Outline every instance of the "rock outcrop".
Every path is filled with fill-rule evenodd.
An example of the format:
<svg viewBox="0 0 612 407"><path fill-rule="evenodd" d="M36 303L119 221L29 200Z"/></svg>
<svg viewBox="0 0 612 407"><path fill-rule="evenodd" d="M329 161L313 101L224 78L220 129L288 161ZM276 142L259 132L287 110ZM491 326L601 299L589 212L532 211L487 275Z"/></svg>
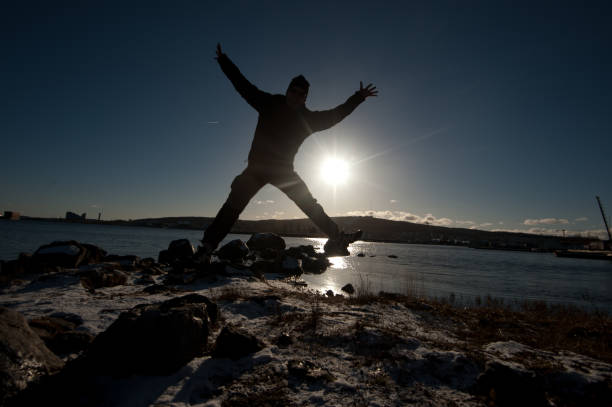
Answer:
<svg viewBox="0 0 612 407"><path fill-rule="evenodd" d="M91 244L85 244L74 241L57 241L46 245L41 246L32 256L32 262L37 266L41 268L48 267L52 267L75 268L82 264L88 264L102 261L107 252Z"/></svg>
<svg viewBox="0 0 612 407"><path fill-rule="evenodd" d="M170 264L174 262L188 260L192 258L195 253L195 249L188 239L180 239L170 242L168 249L160 251L158 258L158 263L165 263Z"/></svg>
<svg viewBox="0 0 612 407"><path fill-rule="evenodd" d="M134 374L151 375L166 375L174 372L194 358L203 354L207 347L208 336L211 330L211 326L217 322L218 314L218 307L206 297L196 294L192 294L155 304L137 306L130 310L121 314L118 318L108 329L97 336L86 353L83 362L98 373L104 372L119 376Z"/></svg>
<svg viewBox="0 0 612 407"><path fill-rule="evenodd" d="M77 328L82 322L79 316L73 314L63 315L59 313L32 319L28 322L30 327L44 342L48 348L58 356L63 356L77 353L86 349L95 337L88 332L77 330Z"/></svg>
<svg viewBox="0 0 612 407"><path fill-rule="evenodd" d="M249 249L243 241L239 239L236 239L229 242L220 248L217 253L218 257L221 259L233 261L241 261L249 254Z"/></svg>
<svg viewBox="0 0 612 407"><path fill-rule="evenodd" d="M274 250L272 251L281 252L285 250L286 244L283 238L277 234L271 233L254 233L249 239L246 244L250 250L255 251Z"/></svg>
<svg viewBox="0 0 612 407"><path fill-rule="evenodd" d="M249 355L263 349L264 344L253 335L234 326L225 326L217 338L212 355L214 358L229 358L235 360Z"/></svg>
<svg viewBox="0 0 612 407"><path fill-rule="evenodd" d="M0 307L0 405L3 405L5 400L23 390L29 385L36 382L42 377L57 372L63 367L64 363L52 352L47 347L37 334L31 329L26 320L21 314L4 307Z"/></svg>

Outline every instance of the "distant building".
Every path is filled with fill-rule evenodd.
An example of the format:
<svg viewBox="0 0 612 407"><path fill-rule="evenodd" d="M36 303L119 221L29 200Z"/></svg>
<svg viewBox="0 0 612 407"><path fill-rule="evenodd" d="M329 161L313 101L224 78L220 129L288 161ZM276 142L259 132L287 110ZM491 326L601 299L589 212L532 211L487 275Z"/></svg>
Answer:
<svg viewBox="0 0 612 407"><path fill-rule="evenodd" d="M5 219L14 220L19 220L20 218L20 214L19 212L11 211L5 211L4 214L3 218Z"/></svg>
<svg viewBox="0 0 612 407"><path fill-rule="evenodd" d="M66 215L65 219L68 220L85 220L86 218L86 213L79 215L70 211L69 211L65 213L67 214Z"/></svg>

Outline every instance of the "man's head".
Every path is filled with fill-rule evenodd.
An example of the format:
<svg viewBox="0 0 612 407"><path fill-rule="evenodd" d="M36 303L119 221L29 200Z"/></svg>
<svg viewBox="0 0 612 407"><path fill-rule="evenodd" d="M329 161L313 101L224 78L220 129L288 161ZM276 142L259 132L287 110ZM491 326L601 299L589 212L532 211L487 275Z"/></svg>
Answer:
<svg viewBox="0 0 612 407"><path fill-rule="evenodd" d="M286 92L286 98L287 104L291 107L295 109L304 106L308 93L309 86L308 82L303 75L299 75L292 79Z"/></svg>

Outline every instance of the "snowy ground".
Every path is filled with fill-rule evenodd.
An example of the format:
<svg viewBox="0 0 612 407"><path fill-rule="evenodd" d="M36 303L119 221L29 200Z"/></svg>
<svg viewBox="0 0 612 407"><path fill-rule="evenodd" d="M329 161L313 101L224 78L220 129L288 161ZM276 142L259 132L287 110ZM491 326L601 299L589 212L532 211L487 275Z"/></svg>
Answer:
<svg viewBox="0 0 612 407"><path fill-rule="evenodd" d="M246 272L232 269L228 275L211 282L198 281L180 289L208 296L220 306L222 320L210 339L211 344L222 327L228 324L236 325L260 338L267 345L261 351L236 361L205 356L195 359L170 376L135 376L121 379L103 378L99 382L105 405L128 406L314 405L381 406L411 405L422 406L447 405L464 406L507 405L500 396L482 389L482 376L488 364L495 363L533 376L533 364L553 366L556 376L547 376L548 386L562 386L549 377L587 386L592 385L603 386L603 394L610 395L612 368L609 364L571 352L555 353L534 349L513 341L496 342L477 347L457 337L454 322L435 314L427 304L409 307L400 301L386 300L368 302L314 294L273 276L261 281ZM95 335L105 330L122 312L139 304L159 302L182 293L148 294L143 292L144 285L133 284L141 275L133 272L128 285L99 289L92 294L82 286L75 272L67 271L33 281L26 281L0 291L0 303L23 314L29 319L60 311L81 316L84 322L80 328ZM548 395L546 402L550 405L573 405L563 398L557 394ZM516 386L511 374L501 388Z"/></svg>

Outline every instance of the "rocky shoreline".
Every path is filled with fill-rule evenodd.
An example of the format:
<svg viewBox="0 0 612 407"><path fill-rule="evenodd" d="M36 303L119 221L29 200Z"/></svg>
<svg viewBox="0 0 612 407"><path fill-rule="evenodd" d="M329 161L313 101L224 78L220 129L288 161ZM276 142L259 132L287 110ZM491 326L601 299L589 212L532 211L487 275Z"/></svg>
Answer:
<svg viewBox="0 0 612 407"><path fill-rule="evenodd" d="M31 255L23 254L16 260L0 263L0 319L2 343L2 405L27 405L48 404L105 406L174 405L223 406L354 405L576 406L580 405L607 406L612 398L612 344L610 316L571 309L554 309L539 303L519 312L508 310L493 301L476 308L463 308L444 302L402 295L368 293L361 287L347 287L343 293L312 293L296 280L304 272L323 273L329 264L327 258L310 245L287 249L281 237L271 234L255 234L246 242L234 241L218 250L212 264L206 267L192 260L193 248L187 240L174 241L157 259L108 255L103 249L74 241L46 244Z"/></svg>

